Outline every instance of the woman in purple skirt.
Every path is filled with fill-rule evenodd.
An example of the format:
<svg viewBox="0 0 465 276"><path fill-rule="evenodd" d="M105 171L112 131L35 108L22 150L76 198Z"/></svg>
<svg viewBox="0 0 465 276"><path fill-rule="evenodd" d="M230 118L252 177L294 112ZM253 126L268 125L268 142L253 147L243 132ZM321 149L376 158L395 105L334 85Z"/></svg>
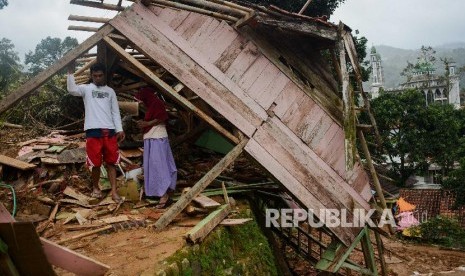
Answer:
<svg viewBox="0 0 465 276"><path fill-rule="evenodd" d="M146 108L145 118L137 122L138 126L144 131L144 151L143 160L145 195L148 197L160 197L160 200L156 208L163 208L170 202L168 192L169 190L173 191L175 189L177 177L177 170L169 143L165 122L167 121L168 117L164 103L155 95L155 91L149 87L143 87L135 96L136 99L144 104Z"/></svg>

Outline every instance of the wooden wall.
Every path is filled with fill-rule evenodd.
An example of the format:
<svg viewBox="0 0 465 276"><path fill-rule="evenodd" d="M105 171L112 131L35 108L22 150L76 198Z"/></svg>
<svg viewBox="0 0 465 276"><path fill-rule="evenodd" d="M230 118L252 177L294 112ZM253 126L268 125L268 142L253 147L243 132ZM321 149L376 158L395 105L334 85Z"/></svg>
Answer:
<svg viewBox="0 0 465 276"><path fill-rule="evenodd" d="M358 163L352 171L347 172L345 168L344 143L344 132L340 124L321 103L321 93L313 88L315 95L319 95L320 99L302 88L289 73L282 70L266 56L264 50L255 43L241 35L225 22L207 16L186 11L152 6L147 8L139 4L134 4L131 9L120 14L109 23L134 43L137 49L161 65L243 132L250 140L245 150L259 162L305 205L311 209L329 208L346 209L350 212L355 208L369 208L367 201L372 197L367 175ZM336 228L331 230L344 242L349 243L360 229Z"/></svg>

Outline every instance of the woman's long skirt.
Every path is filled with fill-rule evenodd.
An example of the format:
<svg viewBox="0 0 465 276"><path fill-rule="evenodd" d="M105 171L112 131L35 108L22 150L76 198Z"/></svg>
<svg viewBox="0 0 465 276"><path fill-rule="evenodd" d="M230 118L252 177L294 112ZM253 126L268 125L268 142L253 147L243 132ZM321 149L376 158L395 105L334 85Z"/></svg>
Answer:
<svg viewBox="0 0 465 276"><path fill-rule="evenodd" d="M177 170L169 142L168 138L148 139L144 139L144 152L143 159L145 191L145 196L155 196L160 197L166 194L168 189L173 190L175 189L177 177Z"/></svg>

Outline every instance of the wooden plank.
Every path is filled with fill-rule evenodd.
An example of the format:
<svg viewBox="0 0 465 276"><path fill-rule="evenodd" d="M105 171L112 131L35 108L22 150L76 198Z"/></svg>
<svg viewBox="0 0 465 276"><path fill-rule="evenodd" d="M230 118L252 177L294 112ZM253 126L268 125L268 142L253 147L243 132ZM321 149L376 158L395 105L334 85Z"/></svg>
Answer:
<svg viewBox="0 0 465 276"><path fill-rule="evenodd" d="M203 208L214 208L220 206L221 204L210 198L204 195L200 194L197 197L193 198L193 201L199 204Z"/></svg>
<svg viewBox="0 0 465 276"><path fill-rule="evenodd" d="M103 1L100 3L95 2L91 1L79 0L71 0L70 3L73 4L78 5L95 8L110 10L115 11L123 11L125 8L121 6L110 4L103 3Z"/></svg>
<svg viewBox="0 0 465 276"><path fill-rule="evenodd" d="M138 70L149 78L152 82L169 96L183 105L190 110L199 117L204 120L216 130L230 140L234 142L238 142L237 138L231 134L215 121L211 117L207 116L204 112L195 106L189 101L183 97L178 93L169 85L162 80L133 57L129 54L122 48L109 38L107 37L104 39L106 43L112 47L122 59L134 65Z"/></svg>
<svg viewBox="0 0 465 276"><path fill-rule="evenodd" d="M93 259L52 242L43 238L40 238L44 252L46 256L49 263L73 273L77 275L104 275L110 268L110 267L100 262Z"/></svg>
<svg viewBox="0 0 465 276"><path fill-rule="evenodd" d="M270 62L268 60L268 63L258 78L257 78L249 89L247 89L247 92L256 102L259 97L258 97L275 79L278 75L279 74L281 74L280 70Z"/></svg>
<svg viewBox="0 0 465 276"><path fill-rule="evenodd" d="M203 15L195 13L191 13L186 21L184 21L176 31L179 34L186 40L188 40L208 21L214 20L213 19ZM189 18L193 18L193 20L189 20ZM188 25L184 27L185 24L189 24Z"/></svg>
<svg viewBox="0 0 465 276"><path fill-rule="evenodd" d="M291 81L285 74L282 73L277 76L269 86L257 96L257 100L256 101L266 110L268 110L272 104L283 90Z"/></svg>
<svg viewBox="0 0 465 276"><path fill-rule="evenodd" d="M239 37L238 33L229 25L225 21L221 21L218 27L214 31L208 39L203 44L198 46L202 53L206 55L206 59L208 63L213 63L219 59L224 51Z"/></svg>
<svg viewBox="0 0 465 276"><path fill-rule="evenodd" d="M98 32L94 34L78 46L66 54L52 65L29 80L14 92L8 94L0 103L0 115L7 110L17 102L30 94L65 67L71 62L94 46L98 42L105 36L113 31L113 27L109 25L104 25Z"/></svg>
<svg viewBox="0 0 465 276"><path fill-rule="evenodd" d="M236 83L245 91L249 90L253 84L262 73L269 64L269 62L265 56L261 55L247 68L247 69Z"/></svg>
<svg viewBox="0 0 465 276"><path fill-rule="evenodd" d="M44 238L40 238L41 243L48 262L53 265L57 266L78 275L104 275L108 271L110 267L104 264L69 249L52 242ZM11 223L16 221L14 219L0 202L0 223Z"/></svg>
<svg viewBox="0 0 465 276"><path fill-rule="evenodd" d="M297 102L295 101L289 109L282 120L285 125L295 133L298 134L297 129L298 125L308 118L308 114L315 108L316 104L310 97L304 96L301 102Z"/></svg>
<svg viewBox="0 0 465 276"><path fill-rule="evenodd" d="M8 254L16 267L20 275L37 275L37 272L40 271L40 275L49 276L55 275L55 274L42 249L41 243L35 229L34 225L30 222L12 222L8 223L0 223L0 234L1 240L7 244L8 248Z"/></svg>
<svg viewBox="0 0 465 276"><path fill-rule="evenodd" d="M325 134L323 139L316 145L312 147L317 154L324 160L328 163L328 160L326 156L325 158L325 152L333 150L330 146L330 144L333 139L338 133L341 129L341 128L338 124L333 122L333 124L331 124L331 126Z"/></svg>
<svg viewBox="0 0 465 276"><path fill-rule="evenodd" d="M288 51L284 53L269 42L265 35L255 31L254 29L249 26L244 26L238 30L243 36L254 41L264 55L272 62L291 80L297 85L307 94L311 96L316 102L327 110L336 122L342 122L342 101L338 98L337 94L321 81L319 76L311 72L305 75L310 78L311 86L305 83L297 77L287 65L281 61L281 60L285 54L284 58L290 58L296 54Z"/></svg>
<svg viewBox="0 0 465 276"><path fill-rule="evenodd" d="M306 145L290 130L277 118L276 117L268 119L269 123L263 125L271 128L271 131L275 134L280 132L286 135L281 141L283 146L287 149L294 152L294 158L303 164L308 164L305 166L309 167L310 162L316 162L315 168L319 168L319 171L314 172L315 176L320 176L319 179L328 185L336 185L340 187L336 191L341 193L341 186L343 189L344 193L348 193L354 200L357 205L367 210L370 208L369 204L364 200L360 196L342 177L338 174L312 150ZM281 135L276 137L279 138L284 136ZM305 154L301 154L302 151Z"/></svg>
<svg viewBox="0 0 465 276"><path fill-rule="evenodd" d="M204 54L208 56L209 52L217 45L213 44L214 37L211 36L220 25L220 21L213 18L211 18L199 29L198 29L196 33L188 40L192 47L196 48Z"/></svg>
<svg viewBox="0 0 465 276"><path fill-rule="evenodd" d="M28 170L32 169L36 167L36 165L27 163L14 158L9 157L4 155L0 155L0 164L2 164L16 168L22 170Z"/></svg>
<svg viewBox="0 0 465 276"><path fill-rule="evenodd" d="M237 83L242 76L247 70L261 55L258 49L252 41L248 41L244 48L237 57L226 70L225 73L230 79Z"/></svg>
<svg viewBox="0 0 465 276"><path fill-rule="evenodd" d="M163 215L154 225L157 229L162 229L168 225L178 214L182 212L192 200L192 199L198 195L225 169L242 153L243 149L248 141L248 139L244 139L236 146L226 155L205 175L187 192L181 196L181 198L170 208L166 211Z"/></svg>
<svg viewBox="0 0 465 276"><path fill-rule="evenodd" d="M214 63L214 64L220 71L225 72L231 65L241 52L244 48L247 42L247 40L241 36L236 36L236 37L227 47L221 54L221 55Z"/></svg>
<svg viewBox="0 0 465 276"><path fill-rule="evenodd" d="M63 192L63 194L78 200L79 201L85 204L97 203L95 198L92 198L81 193L68 186L67 186Z"/></svg>
<svg viewBox="0 0 465 276"><path fill-rule="evenodd" d="M305 188L316 197L318 197L320 202L328 209L336 209L340 210L345 209L352 211L353 208L351 196L346 192L341 190L339 183L329 173L324 170L324 162L318 159L314 153L304 145L297 145L291 142L287 135L281 131L273 123L268 121L264 124L262 128L259 128L253 138L266 150L277 159L280 164L290 172L292 172L294 176L301 184Z"/></svg>
<svg viewBox="0 0 465 276"><path fill-rule="evenodd" d="M178 28L189 15L191 12L184 10L177 10L176 13L176 15L172 17L170 23L169 21L169 26L174 29ZM169 9L170 8L165 8L165 10Z"/></svg>
<svg viewBox="0 0 465 276"><path fill-rule="evenodd" d="M322 139L328 130L334 122L327 114L326 116L321 117L321 119L317 124L312 131L311 135L307 136L308 137L303 137L303 141L311 148L313 149L315 148L317 143Z"/></svg>
<svg viewBox="0 0 465 276"><path fill-rule="evenodd" d="M231 207L229 204L225 204L218 208L218 209L211 213L205 218L201 221L192 229L186 234L186 238L192 242L195 243L202 241L206 237L224 218L228 216L231 211Z"/></svg>
<svg viewBox="0 0 465 276"><path fill-rule="evenodd" d="M241 225L253 220L254 219L248 218L244 218L246 219L224 219L221 223L220 221L219 225L228 226Z"/></svg>
<svg viewBox="0 0 465 276"><path fill-rule="evenodd" d="M292 82L289 82L287 86L283 89L279 96L275 99L276 106L273 111L274 111L275 115L279 117L279 118L283 118L286 112L292 104L298 97L302 97L303 95L302 91Z"/></svg>
<svg viewBox="0 0 465 276"><path fill-rule="evenodd" d="M198 53L193 52L192 48L188 47L181 49L176 46L163 34L158 32L153 24L148 24L146 19L141 23L141 15L132 13L124 13L112 20L111 23L132 40L138 46L144 46L138 50L158 62L166 69L176 76L179 80L212 106L247 135L250 135L266 116L266 112L260 107L256 108L253 103L258 106L251 98L246 98L242 93L242 98L237 98L241 91L237 91L238 87L225 87L232 82L223 75L223 79L219 81L215 79L198 64L200 58ZM160 24L156 26L160 28L163 22L152 16L149 20ZM183 39L170 37L180 44L188 44ZM177 35L172 32L170 36ZM143 16L147 11L143 11ZM164 26L165 29L170 27ZM194 62L193 57L196 57ZM218 72L221 72L215 67Z"/></svg>
<svg viewBox="0 0 465 276"><path fill-rule="evenodd" d="M254 139L250 139L249 143L246 145L245 150L266 169L294 196L306 207L316 211L316 216L320 216L318 210L322 210L326 208L319 200L319 199L310 193L303 187L301 183L294 178L293 174L288 171L276 160L274 156L269 153L262 147ZM345 244L348 246L355 237L350 231L338 227L334 227L329 229L332 232ZM324 223L326 223L325 217L318 218Z"/></svg>

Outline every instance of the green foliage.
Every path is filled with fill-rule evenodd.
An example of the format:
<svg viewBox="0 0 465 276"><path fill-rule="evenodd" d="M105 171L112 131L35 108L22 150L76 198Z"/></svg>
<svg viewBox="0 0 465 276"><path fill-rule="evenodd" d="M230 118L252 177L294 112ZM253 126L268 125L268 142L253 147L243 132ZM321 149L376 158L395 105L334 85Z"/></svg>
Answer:
<svg viewBox="0 0 465 276"><path fill-rule="evenodd" d="M388 157L393 165L393 171L399 182L402 185L408 177L416 171L423 161L422 154L423 145L418 141L422 141L421 137L425 134L423 130L417 126L421 125L421 121L426 112L424 96L416 90L410 90L400 94L384 93L379 97L372 101L372 107L383 142L383 146L387 153ZM378 158L383 158L382 153L373 151ZM395 157L399 157L401 162L395 162Z"/></svg>
<svg viewBox="0 0 465 276"><path fill-rule="evenodd" d="M460 167L452 171L449 175L444 181L443 186L444 188L455 192L456 196L455 208L465 205L465 158L460 159ZM463 137L460 144L462 145L460 152L463 152L463 146L465 142ZM460 155L463 156L465 155Z"/></svg>
<svg viewBox="0 0 465 276"><path fill-rule="evenodd" d="M21 72L22 67L20 64L20 60L18 54L14 49L14 44L9 40L3 37L0 41L0 99L3 93L1 92L6 92L11 84L18 80L22 73Z"/></svg>
<svg viewBox="0 0 465 276"><path fill-rule="evenodd" d="M182 250L167 260L168 262L175 262L180 263L184 257L189 259L191 263L198 262L201 269L201 275L225 275L227 270L232 269L232 275L277 275L273 254L266 238L262 233L255 220L245 224L232 227L218 227L203 240L198 251L189 250L189 252ZM183 271L181 275L193 275L193 271L190 268L189 271ZM249 217L242 212L238 217Z"/></svg>
<svg viewBox="0 0 465 276"><path fill-rule="evenodd" d="M449 218L442 216L438 216L425 222L416 227L421 234L421 238L431 243L442 245L449 247L456 247L465 248L465 231L460 225L456 219Z"/></svg>
<svg viewBox="0 0 465 276"><path fill-rule="evenodd" d="M78 45L77 39L69 37L66 37L63 41L59 38L47 37L40 42L36 47L34 52L30 51L26 54L25 59L25 63L30 66L29 70L34 76L38 73L51 65L69 51Z"/></svg>
<svg viewBox="0 0 465 276"><path fill-rule="evenodd" d="M442 176L447 177L454 167L454 161L458 161L462 157L465 150L461 153L458 149L462 142L461 138L465 132L465 112L461 110L454 110L451 105L444 105L434 104L427 106L423 94L415 90L408 90L402 93L382 93L380 97L372 100L372 108L383 142L383 146L387 153L387 158L393 166L392 171L393 175L402 187L408 177L415 173L422 173L432 162L442 167ZM373 148L374 155L379 159L385 158L382 152L378 152ZM368 122L367 118L363 117L363 121ZM369 137L372 142L374 137ZM395 162L397 157L399 161Z"/></svg>
<svg viewBox="0 0 465 276"><path fill-rule="evenodd" d="M421 49L420 54L417 58L417 63L412 63L407 60L407 65L400 74L408 79L406 81L410 81L415 74L422 74L429 75L436 70L435 68L436 56L435 58L436 51L430 46L422 46Z"/></svg>
<svg viewBox="0 0 465 276"><path fill-rule="evenodd" d="M8 0L0 0L0 9L2 9L8 5Z"/></svg>
<svg viewBox="0 0 465 276"><path fill-rule="evenodd" d="M346 0L313 0L307 8L304 13L304 15L313 16L324 16L322 15L330 16L339 5ZM270 0L246 0L249 2L265 6L274 5L282 9L296 13L300 11L307 1L308 0L294 0L290 1Z"/></svg>

